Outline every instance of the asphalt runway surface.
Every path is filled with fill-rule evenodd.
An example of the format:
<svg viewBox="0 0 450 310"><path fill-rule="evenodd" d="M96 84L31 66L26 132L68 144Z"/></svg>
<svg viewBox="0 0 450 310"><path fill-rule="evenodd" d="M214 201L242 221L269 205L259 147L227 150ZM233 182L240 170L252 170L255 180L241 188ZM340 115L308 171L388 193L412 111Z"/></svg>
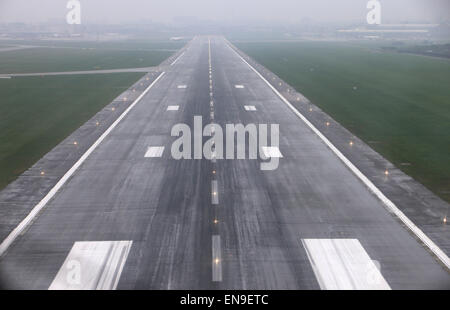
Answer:
<svg viewBox="0 0 450 310"><path fill-rule="evenodd" d="M34 289L65 289L69 288L110 289L450 289L450 276L448 270L385 206L313 130L292 111L268 85L233 49L223 37L196 37L185 51L156 80L79 165L33 219L9 245L0 260L0 279L2 288ZM261 171L261 159L174 159L171 154L172 143L178 138L171 136L172 126L183 123L194 129L194 116L202 116L203 126L213 122L225 128L226 124L279 124L279 146L266 153L280 160L276 170Z"/></svg>

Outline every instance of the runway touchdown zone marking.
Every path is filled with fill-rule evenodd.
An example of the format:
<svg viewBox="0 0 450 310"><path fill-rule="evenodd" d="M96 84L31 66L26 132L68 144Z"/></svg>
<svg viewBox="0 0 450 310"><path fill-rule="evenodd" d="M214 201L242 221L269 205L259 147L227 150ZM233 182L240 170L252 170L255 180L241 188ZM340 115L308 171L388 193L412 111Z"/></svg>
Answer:
<svg viewBox="0 0 450 310"><path fill-rule="evenodd" d="M262 150L266 158L283 158L283 156L278 147L262 147Z"/></svg>
<svg viewBox="0 0 450 310"><path fill-rule="evenodd" d="M169 106L167 107L167 111L177 111L179 110L179 106L177 105L171 105L173 106Z"/></svg>
<svg viewBox="0 0 450 310"><path fill-rule="evenodd" d="M94 242L86 241L84 242L75 242L72 248L51 284L48 290L114 290L117 286L133 241L98 241Z"/></svg>
<svg viewBox="0 0 450 310"><path fill-rule="evenodd" d="M159 147L148 147L148 148L146 152L144 157L147 158L155 158L162 157L164 150L165 147L157 146Z"/></svg>
<svg viewBox="0 0 450 310"><path fill-rule="evenodd" d="M310 262L321 289L326 290L390 290L390 287L373 261L369 256L357 239L301 239L307 254Z"/></svg>

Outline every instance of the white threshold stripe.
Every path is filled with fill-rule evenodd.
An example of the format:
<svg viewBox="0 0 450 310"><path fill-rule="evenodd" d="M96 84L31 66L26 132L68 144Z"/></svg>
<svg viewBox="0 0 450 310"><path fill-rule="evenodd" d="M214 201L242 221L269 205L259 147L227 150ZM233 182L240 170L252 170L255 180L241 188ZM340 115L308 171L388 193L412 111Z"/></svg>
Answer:
<svg viewBox="0 0 450 310"><path fill-rule="evenodd" d="M165 147L161 146L151 146L150 148L149 146L146 152L144 157L147 158L151 158L162 157Z"/></svg>
<svg viewBox="0 0 450 310"><path fill-rule="evenodd" d="M316 134L321 138L321 139L335 154L369 189L375 196L382 201L385 206L401 220L416 237L420 239L423 244L444 264L447 269L450 269L450 258L418 227L390 200L355 166L310 122L283 96L252 66L240 55L234 49L228 40L229 47L233 52L257 74L299 118Z"/></svg>
<svg viewBox="0 0 450 310"><path fill-rule="evenodd" d="M221 282L222 280L222 266L221 245L221 239L219 235L213 235L212 238L212 256L213 260L212 265L212 281L215 282Z"/></svg>
<svg viewBox="0 0 450 310"><path fill-rule="evenodd" d="M97 241L93 242L86 241L82 242L75 242L72 248L51 284L48 290L115 290L118 284L125 263L132 245L132 241Z"/></svg>
<svg viewBox="0 0 450 310"><path fill-rule="evenodd" d="M178 56L175 60L175 61L172 62L170 66L171 66L175 65L178 61L185 53L184 51L183 53Z"/></svg>
<svg viewBox="0 0 450 310"><path fill-rule="evenodd" d="M390 290L391 288L382 275L376 264L370 257L357 239L302 239L303 245L306 251L315 275L322 290Z"/></svg>
<svg viewBox="0 0 450 310"><path fill-rule="evenodd" d="M164 75L166 72L162 72L147 88L110 126L79 159L66 173L47 194L31 211L8 236L4 239L0 245L0 258L13 242L25 229L46 205L50 199L52 199L57 192L98 146L120 122L131 110Z"/></svg>

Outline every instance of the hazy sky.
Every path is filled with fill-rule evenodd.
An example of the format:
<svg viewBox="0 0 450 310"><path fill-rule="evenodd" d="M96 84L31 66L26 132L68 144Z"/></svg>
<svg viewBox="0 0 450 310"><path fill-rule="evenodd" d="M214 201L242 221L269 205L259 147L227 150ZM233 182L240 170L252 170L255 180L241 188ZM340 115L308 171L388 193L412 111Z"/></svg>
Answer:
<svg viewBox="0 0 450 310"><path fill-rule="evenodd" d="M369 0L79 0L82 8L82 22L93 23L109 23L132 22L146 19L156 21L169 22L178 16L190 16L205 19L227 21L248 19L253 20L264 20L298 22L305 18L320 22L350 22L359 21L364 22L367 12L366 5ZM382 7L382 22L425 21L434 22L449 18L450 10L450 0L380 0ZM67 11L66 6L68 0L0 0L0 22L37 22L46 21L50 19L64 22Z"/></svg>

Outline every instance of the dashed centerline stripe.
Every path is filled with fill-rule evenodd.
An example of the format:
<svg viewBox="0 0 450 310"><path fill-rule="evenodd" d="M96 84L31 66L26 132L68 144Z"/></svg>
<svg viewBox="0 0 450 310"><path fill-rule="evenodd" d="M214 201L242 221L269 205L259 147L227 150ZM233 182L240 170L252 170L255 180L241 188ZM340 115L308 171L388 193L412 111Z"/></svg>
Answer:
<svg viewBox="0 0 450 310"><path fill-rule="evenodd" d="M222 280L222 265L221 244L221 239L219 235L213 235L212 238L212 256L213 260L212 265L212 281L215 282L221 282Z"/></svg>
<svg viewBox="0 0 450 310"><path fill-rule="evenodd" d="M218 189L218 182L217 180L213 180L211 183L211 203L214 205L218 205L219 201L218 194L219 196Z"/></svg>

